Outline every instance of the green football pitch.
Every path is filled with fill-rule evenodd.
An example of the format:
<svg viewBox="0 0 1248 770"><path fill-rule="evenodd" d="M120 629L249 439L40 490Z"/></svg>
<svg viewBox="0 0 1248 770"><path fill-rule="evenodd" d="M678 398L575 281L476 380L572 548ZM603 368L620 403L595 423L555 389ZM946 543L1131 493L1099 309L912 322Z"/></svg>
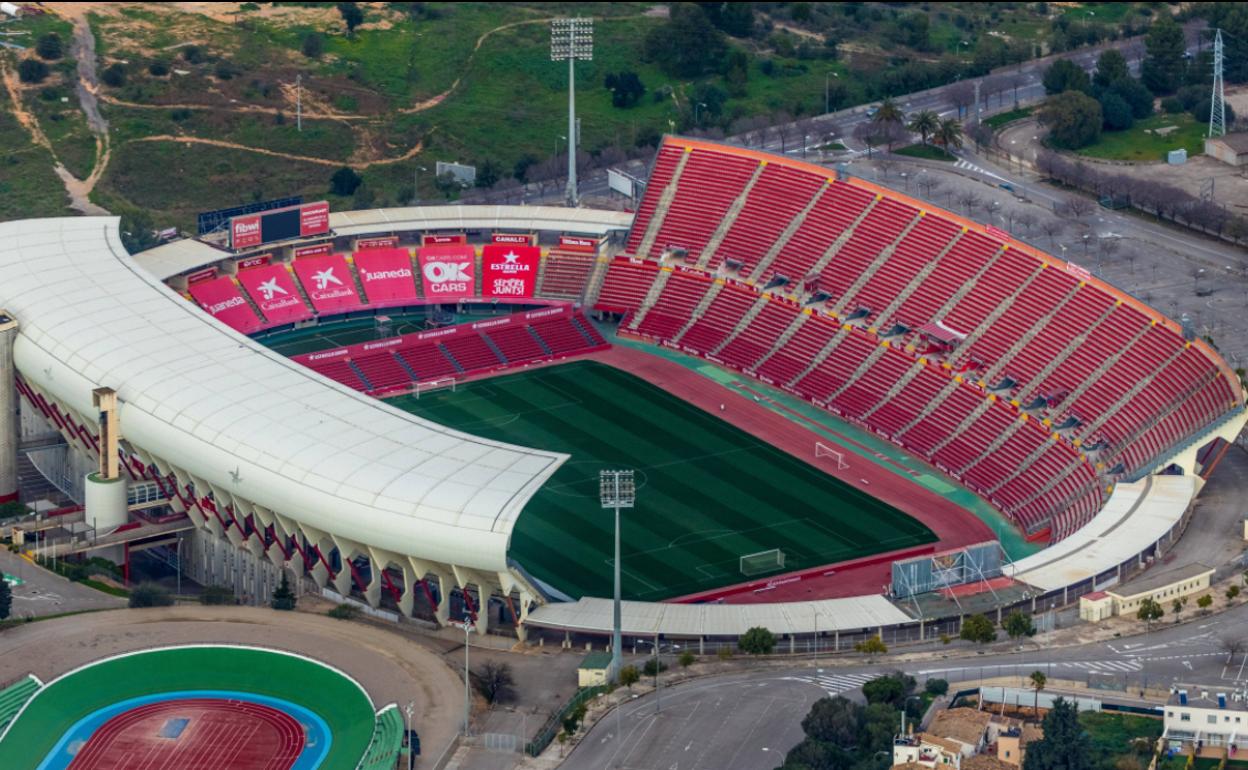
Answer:
<svg viewBox="0 0 1248 770"><path fill-rule="evenodd" d="M396 398L389 403L426 418L483 437L572 455L527 505L514 528L509 555L531 575L573 598L613 595L613 514L599 508L599 470L636 469L636 507L622 514L622 591L625 599L658 600L705 591L769 575L742 573L740 557L778 548L784 555L783 571L788 572L933 542L936 536L920 522L638 377L596 362L582 361L459 385L456 389Z"/></svg>
<svg viewBox="0 0 1248 770"><path fill-rule="evenodd" d="M162 649L108 659L59 679L39 691L8 730L0 744L0 766L6 769L35 768L76 721L94 712L132 698L168 692L204 690L231 691L268 696L298 704L322 717L330 731L333 743L320 768L354 768L369 746L376 720L371 702L355 683L331 669L308 659L258 649L235 647L190 647Z"/></svg>

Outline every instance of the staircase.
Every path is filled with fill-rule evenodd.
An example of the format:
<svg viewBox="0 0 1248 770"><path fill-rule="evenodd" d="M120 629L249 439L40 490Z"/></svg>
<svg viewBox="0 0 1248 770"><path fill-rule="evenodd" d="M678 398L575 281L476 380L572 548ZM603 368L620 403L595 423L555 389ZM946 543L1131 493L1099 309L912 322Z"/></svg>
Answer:
<svg viewBox="0 0 1248 770"><path fill-rule="evenodd" d="M762 311L770 300L767 295L760 295L756 301L743 316L721 343L715 346L710 352L712 355L716 355L741 333Z"/></svg>
<svg viewBox="0 0 1248 770"><path fill-rule="evenodd" d="M544 287L544 280L547 264L550 258L549 250L541 256L539 263L539 268L534 285L534 296L540 296Z"/></svg>
<svg viewBox="0 0 1248 770"><path fill-rule="evenodd" d="M359 277L354 261L348 261L348 273L350 274L355 291L363 304L369 304L369 300ZM481 272L478 261L474 255L474 259L478 264L474 264L474 274L477 280L475 291L475 296L480 296L480 286Z"/></svg>
<svg viewBox="0 0 1248 770"><path fill-rule="evenodd" d="M793 219L782 232L748 277L749 283L757 282L774 261L800 227L826 191L833 185L829 180L814 195L808 203Z"/></svg>
<svg viewBox="0 0 1248 770"><path fill-rule="evenodd" d="M990 444L976 457L956 472L963 474L987 457L998 450L1023 427L1029 418L1024 414L1020 414L1006 429L996 436Z"/></svg>
<svg viewBox="0 0 1248 770"><path fill-rule="evenodd" d="M525 328L529 334L539 345L547 356L553 355L553 352L549 346L533 326L529 326Z"/></svg>
<svg viewBox="0 0 1248 770"><path fill-rule="evenodd" d="M1168 417L1203 388L1220 376L1219 372L1211 371L1184 390L1182 394L1170 402L1167 408L1158 413L1152 415L1142 423L1117 445L1113 447L1110 453L1103 460L1107 467L1112 467L1113 461L1117 459L1125 449L1162 421Z"/></svg>
<svg viewBox="0 0 1248 770"><path fill-rule="evenodd" d="M1186 347L1178 347L1166 361L1157 367L1147 375L1136 382L1127 392L1111 405L1108 409L1089 424L1080 434L1081 441L1090 438L1128 402L1150 385L1160 373L1164 371L1186 351Z"/></svg>
<svg viewBox="0 0 1248 770"><path fill-rule="evenodd" d="M690 147L686 149L674 170L670 181L661 194L642 239L639 244L637 251L638 255L645 256L649 255L670 205L676 194L678 182L691 155Z"/></svg>
<svg viewBox="0 0 1248 770"><path fill-rule="evenodd" d="M481 337L494 355L495 355L499 362L506 364L510 362L492 338L485 334L480 334Z"/></svg>
<svg viewBox="0 0 1248 770"><path fill-rule="evenodd" d="M989 410L994 402L990 399L986 398L974 408L963 420L927 453L929 458L933 456L964 433L975 421Z"/></svg>
<svg viewBox="0 0 1248 770"><path fill-rule="evenodd" d="M643 300L640 306L630 319L628 326L629 330L636 330L647 314L656 302L670 278L672 273L671 269L663 269L659 272Z"/></svg>
<svg viewBox="0 0 1248 770"><path fill-rule="evenodd" d="M883 197L878 195L837 238L808 272L817 274L822 272L848 240L852 237L857 227L870 213Z"/></svg>
<svg viewBox="0 0 1248 770"><path fill-rule="evenodd" d="M1005 478L993 486L988 490L989 494L994 494L1027 470L1051 447L1051 441L1046 441L1035 449ZM1047 481L1040 490L1024 500L1020 507L1028 505L1060 483L1084 461L1078 457L1059 473Z"/></svg>
<svg viewBox="0 0 1248 770"><path fill-rule="evenodd" d="M1070 341L1063 350L1050 361L1032 381L1024 386L1018 393L1016 398L1021 402L1025 402L1039 385L1043 382L1081 345L1086 341L1113 312L1117 304L1110 306L1085 330Z"/></svg>
<svg viewBox="0 0 1248 770"><path fill-rule="evenodd" d="M786 384L790 386L799 381L807 375L823 362L850 333L850 329L846 326L842 326L829 342L816 355L807 367Z"/></svg>
<svg viewBox="0 0 1248 770"><path fill-rule="evenodd" d="M828 401L832 401L843 393L852 385L865 375L868 370L885 354L888 348L887 343L880 343L875 348L862 362L844 384L829 396Z"/></svg>
<svg viewBox="0 0 1248 770"><path fill-rule="evenodd" d="M671 337L671 341L678 342L689 330L695 324L700 320L713 300L723 289L725 284L721 281L713 281L708 289L693 310L689 318L684 325L676 334Z"/></svg>
<svg viewBox="0 0 1248 770"><path fill-rule="evenodd" d="M611 261L609 257L599 255L586 282L586 286L582 298L582 303L586 309L592 307L597 300Z"/></svg>
<svg viewBox="0 0 1248 770"><path fill-rule="evenodd" d="M236 277L231 277L239 293L243 298L248 306L255 314L258 318L267 323L269 319L266 317L257 304L243 287Z"/></svg>
<svg viewBox="0 0 1248 770"><path fill-rule="evenodd" d="M1053 411L1053 415L1062 415L1113 366L1144 336L1151 327L1144 324L1130 340L1107 358L1076 387L1067 396Z"/></svg>
<svg viewBox="0 0 1248 770"><path fill-rule="evenodd" d="M449 350L443 343L438 343L437 347L440 353L451 363L458 373L465 373L465 369L457 360Z"/></svg>
<svg viewBox="0 0 1248 770"><path fill-rule="evenodd" d="M914 276L904 288L877 317L876 323L878 328L885 328L892 316L931 274L936 270L944 256L948 254L961 239L966 230L964 229L953 237L947 245Z"/></svg>
<svg viewBox="0 0 1248 770"><path fill-rule="evenodd" d="M420 378L418 377L416 373L403 358L403 357L392 352L391 355L396 362L410 378L412 382L418 382Z"/></svg>
<svg viewBox="0 0 1248 770"><path fill-rule="evenodd" d="M953 362L970 350L973 346L1013 305L1021 295L1038 277L1045 268L1043 265L1032 273L1006 298L995 307L968 336L964 338L946 360Z"/></svg>
<svg viewBox="0 0 1248 770"><path fill-rule="evenodd" d="M980 279L995 265L997 261L1005 251L1003 247L997 250L993 255L970 280L966 281L931 317L935 320L941 320L967 295L974 289Z"/></svg>
<svg viewBox="0 0 1248 770"><path fill-rule="evenodd" d="M866 421L869 417L894 398L922 371L925 365L922 361L914 363L901 378L898 379L889 390L873 407L863 414L862 420Z"/></svg>
<svg viewBox="0 0 1248 770"><path fill-rule="evenodd" d="M930 401L926 407L908 423L904 426L895 434L894 438L898 438L903 435L924 419L932 414L944 401L948 399L960 384L952 378L934 398Z"/></svg>
<svg viewBox="0 0 1248 770"><path fill-rule="evenodd" d="M746 203L750 192L757 182L766 166L766 162L759 162L753 174L721 220L715 231L703 249L696 264L703 269L707 266Z"/></svg>
<svg viewBox="0 0 1248 770"><path fill-rule="evenodd" d="M370 391L374 389L373 384L368 379L358 365L352 360L348 359L347 362L348 366L366 387L366 390Z"/></svg>
<svg viewBox="0 0 1248 770"><path fill-rule="evenodd" d="M796 318L790 324L779 336L773 346L749 367L751 371L755 371L788 342L797 332L810 316L803 312L798 314Z"/></svg>
<svg viewBox="0 0 1248 770"><path fill-rule="evenodd" d="M1047 314L1040 319L1026 332L996 361L991 365L981 378L985 382L993 382L996 377L1018 353L1035 339L1074 297L1079 290L1079 286L1077 283Z"/></svg>
<svg viewBox="0 0 1248 770"><path fill-rule="evenodd" d="M923 212L918 212L889 245L882 249L866 270L862 271L851 285L837 301L832 309L833 315L840 315L847 305L871 278L887 261L892 255L902 240L916 227L923 217Z"/></svg>
<svg viewBox="0 0 1248 770"><path fill-rule="evenodd" d="M576 316L578 315L572 315L571 321L576 330L585 341L587 345L593 347L599 344L593 337L589 331L583 326L581 319Z"/></svg>
<svg viewBox="0 0 1248 770"><path fill-rule="evenodd" d="M306 307L315 313L316 309L300 280L299 281L290 263L284 266L290 276L292 282L295 287L297 293ZM420 287L420 282L417 282L417 286Z"/></svg>

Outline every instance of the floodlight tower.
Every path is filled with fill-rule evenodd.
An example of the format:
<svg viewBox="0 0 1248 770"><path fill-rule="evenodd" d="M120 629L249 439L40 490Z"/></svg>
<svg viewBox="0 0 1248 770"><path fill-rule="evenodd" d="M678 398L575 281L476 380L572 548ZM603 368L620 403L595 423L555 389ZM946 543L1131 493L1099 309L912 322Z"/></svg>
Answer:
<svg viewBox="0 0 1248 770"><path fill-rule="evenodd" d="M1210 138L1224 136L1226 132L1225 119L1225 106L1223 82L1224 55L1223 50L1222 30L1218 29L1215 33L1213 67L1213 84L1211 100L1211 110L1208 134Z"/></svg>
<svg viewBox="0 0 1248 770"><path fill-rule="evenodd" d="M614 586L612 659L608 677L610 681L617 681L622 664L621 597L621 557L620 534L620 509L633 508L635 501L635 482L633 470L600 470L600 498L602 509L614 509L615 519L614 564Z"/></svg>
<svg viewBox="0 0 1248 770"><path fill-rule="evenodd" d="M576 172L576 145L579 138L575 113L575 92L574 65L577 60L592 61L593 37L593 19L578 18L553 19L551 25L551 61L568 61L569 82L568 147L568 178L566 192L568 206L578 206L578 198Z"/></svg>

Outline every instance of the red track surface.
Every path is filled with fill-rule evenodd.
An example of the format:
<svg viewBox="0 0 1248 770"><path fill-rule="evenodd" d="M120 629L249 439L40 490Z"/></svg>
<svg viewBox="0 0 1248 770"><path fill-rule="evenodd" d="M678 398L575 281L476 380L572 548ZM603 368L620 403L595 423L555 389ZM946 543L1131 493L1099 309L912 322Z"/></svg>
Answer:
<svg viewBox="0 0 1248 770"><path fill-rule="evenodd" d="M807 462L853 486L869 490L870 494L921 521L936 534L938 541L925 548L907 550L904 555L940 551L997 539L991 529L972 513L928 489L864 459L851 460L849 470L838 470L834 463L814 460L814 443L827 438L777 415L765 406L743 398L728 399L721 388L710 385L704 376L664 358L619 345L588 357L638 376L725 420L756 437ZM674 601L703 600L722 597L725 602L736 604L803 600L881 593L891 578L890 562L901 554L888 558L870 557L783 576L771 576L765 580L722 589L709 596L683 597ZM766 585L786 581L767 589Z"/></svg>
<svg viewBox="0 0 1248 770"><path fill-rule="evenodd" d="M289 770L304 747L304 731L296 720L282 711L253 703L220 699L185 699L155 703L139 707L113 717L94 733L69 766L69 770ZM190 719L177 738L161 737L161 731L170 719Z"/></svg>

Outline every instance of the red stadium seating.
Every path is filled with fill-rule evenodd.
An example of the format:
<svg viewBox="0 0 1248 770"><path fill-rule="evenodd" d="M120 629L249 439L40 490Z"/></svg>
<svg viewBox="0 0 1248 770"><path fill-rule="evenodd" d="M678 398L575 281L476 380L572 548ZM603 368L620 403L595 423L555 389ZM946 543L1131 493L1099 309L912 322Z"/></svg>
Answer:
<svg viewBox="0 0 1248 770"><path fill-rule="evenodd" d="M583 294L597 259L596 254L590 253L552 249L546 257L542 281L536 292L539 297L556 299L579 300Z"/></svg>

